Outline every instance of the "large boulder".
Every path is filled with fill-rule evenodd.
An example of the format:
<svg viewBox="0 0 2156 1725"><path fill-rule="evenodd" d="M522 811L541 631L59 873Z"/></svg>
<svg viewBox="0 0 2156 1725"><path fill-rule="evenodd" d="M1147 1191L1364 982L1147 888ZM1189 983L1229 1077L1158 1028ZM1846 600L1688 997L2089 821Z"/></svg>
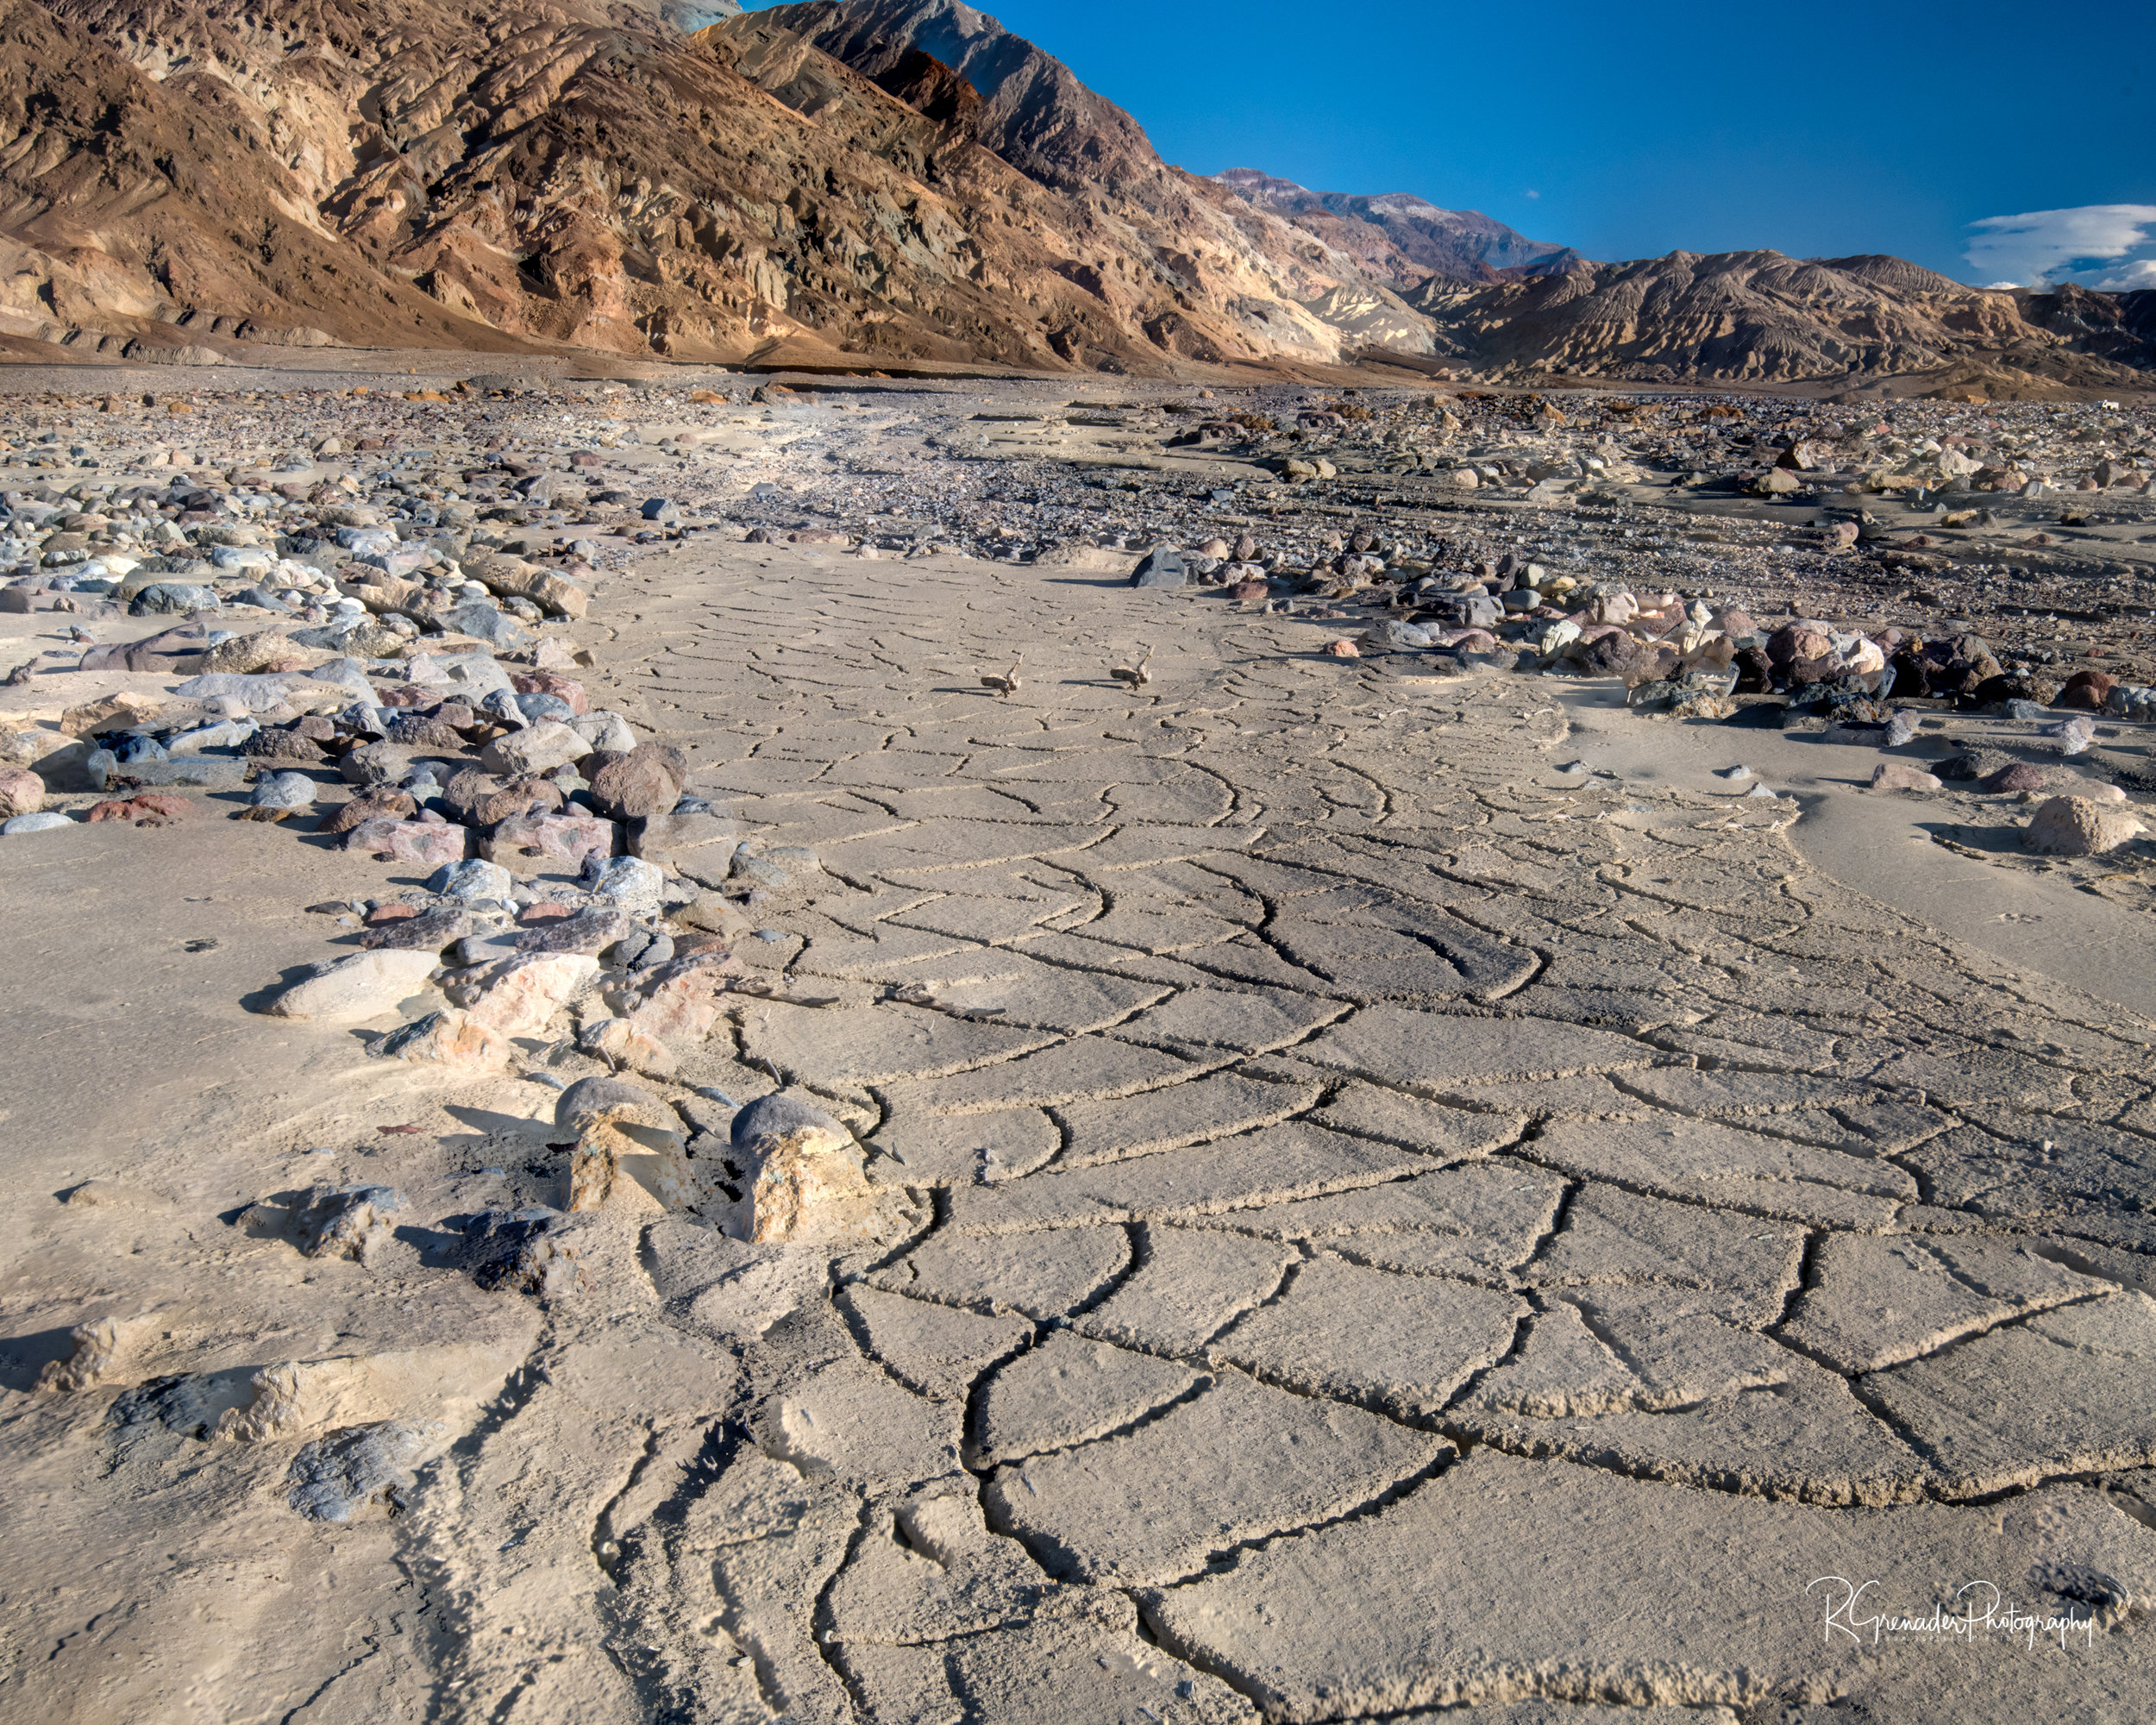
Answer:
<svg viewBox="0 0 2156 1725"><path fill-rule="evenodd" d="M449 998L474 1020L507 1037L538 1035L561 1008L598 975L597 958L576 954L534 954L504 959L450 979L445 988Z"/></svg>

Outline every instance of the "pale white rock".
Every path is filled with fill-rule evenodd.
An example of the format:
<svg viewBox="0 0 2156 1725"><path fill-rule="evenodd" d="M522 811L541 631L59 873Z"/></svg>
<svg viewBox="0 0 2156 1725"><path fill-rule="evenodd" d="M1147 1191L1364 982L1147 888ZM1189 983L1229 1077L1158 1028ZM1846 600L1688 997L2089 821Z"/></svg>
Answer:
<svg viewBox="0 0 2156 1725"><path fill-rule="evenodd" d="M571 726L552 720L543 720L493 739L480 751L479 761L486 771L505 777L548 774L582 759L592 751L592 745Z"/></svg>
<svg viewBox="0 0 2156 1725"><path fill-rule="evenodd" d="M285 988L263 1010L272 1016L336 1023L355 1023L382 1015L423 990L440 961L434 951L382 949L355 953L316 968L313 974Z"/></svg>

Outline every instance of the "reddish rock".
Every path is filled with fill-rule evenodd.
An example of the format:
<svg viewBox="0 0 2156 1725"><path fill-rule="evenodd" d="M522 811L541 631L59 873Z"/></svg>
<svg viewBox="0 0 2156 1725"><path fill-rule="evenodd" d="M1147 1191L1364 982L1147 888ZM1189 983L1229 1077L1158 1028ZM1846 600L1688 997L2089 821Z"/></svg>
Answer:
<svg viewBox="0 0 2156 1725"><path fill-rule="evenodd" d="M1319 650L1324 656L1339 658L1356 658L1360 656L1358 649L1352 641L1343 638L1330 643Z"/></svg>
<svg viewBox="0 0 2156 1725"><path fill-rule="evenodd" d="M473 1019L506 1036L535 1035L541 1032L563 1004L598 975L598 963L593 957L581 953L523 954L462 973L446 986L451 1000L467 1010Z"/></svg>
<svg viewBox="0 0 2156 1725"><path fill-rule="evenodd" d="M511 687L518 693L543 693L555 696L566 701L573 713L581 716L589 711L586 689L580 681L547 670L517 671L511 674Z"/></svg>
<svg viewBox="0 0 2156 1725"><path fill-rule="evenodd" d="M501 1070L517 1053L514 1044L506 1036L457 1008L450 1007L428 1014L377 1039L369 1051L377 1057L436 1063L454 1070L475 1072Z"/></svg>
<svg viewBox="0 0 2156 1725"><path fill-rule="evenodd" d="M696 1042L706 1036L720 1013L722 998L728 993L731 977L743 974L743 965L721 947L684 957L680 955L641 976L636 987L608 997L635 1032L662 1044Z"/></svg>
<svg viewBox="0 0 2156 1725"><path fill-rule="evenodd" d="M1770 662L1777 668L1791 668L1819 661L1832 662L1833 656L1831 641L1823 631L1788 624L1776 630L1766 639L1765 650Z"/></svg>
<svg viewBox="0 0 2156 1725"><path fill-rule="evenodd" d="M44 781L34 772L26 768L0 765L0 819L41 812L45 793Z"/></svg>
<svg viewBox="0 0 2156 1725"><path fill-rule="evenodd" d="M578 872L587 856L610 857L618 850L618 828L611 821L585 815L548 814L518 816L499 822L481 847L488 858L519 874Z"/></svg>
<svg viewBox="0 0 2156 1725"><path fill-rule="evenodd" d="M532 927L568 918L575 913L570 906L555 902L538 902L525 906L516 919L521 926Z"/></svg>
<svg viewBox="0 0 2156 1725"><path fill-rule="evenodd" d="M1623 629L1610 625L1601 626L1593 638L1573 643L1570 655L1583 675L1590 677L1624 676L1636 669L1645 669L1651 649L1631 637Z"/></svg>
<svg viewBox="0 0 2156 1725"><path fill-rule="evenodd" d="M385 904L376 906L367 913L365 923L371 927L396 921L416 918L422 913L417 906L397 904Z"/></svg>
<svg viewBox="0 0 2156 1725"><path fill-rule="evenodd" d="M2029 762L2015 762L1979 779L1973 787L1977 792L1986 794L2007 794L2049 789L2061 775L2052 768Z"/></svg>
<svg viewBox="0 0 2156 1725"><path fill-rule="evenodd" d="M2083 669L2070 677L2052 705L2056 708L2100 712L2104 711L2106 700L2115 684L2115 679L2102 671Z"/></svg>
<svg viewBox="0 0 2156 1725"><path fill-rule="evenodd" d="M465 859L469 835L465 828L451 824L374 818L364 820L346 833L345 849L371 854L382 860L410 863L430 869Z"/></svg>
<svg viewBox="0 0 2156 1725"><path fill-rule="evenodd" d="M595 754L583 763L593 806L612 819L640 819L667 812L680 798L686 766L678 751L645 742L626 754Z"/></svg>
<svg viewBox="0 0 2156 1725"><path fill-rule="evenodd" d="M113 820L129 821L139 826L161 826L191 816L194 806L185 798L145 793L126 800L110 800L93 805L84 819L91 823Z"/></svg>

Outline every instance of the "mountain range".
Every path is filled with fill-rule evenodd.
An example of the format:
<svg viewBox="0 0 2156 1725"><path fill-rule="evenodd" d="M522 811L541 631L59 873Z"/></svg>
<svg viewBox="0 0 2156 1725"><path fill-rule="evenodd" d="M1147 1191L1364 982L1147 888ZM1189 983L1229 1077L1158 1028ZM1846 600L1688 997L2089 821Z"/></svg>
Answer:
<svg viewBox="0 0 2156 1725"><path fill-rule="evenodd" d="M1376 363L1489 375L1771 382L1909 376L1997 393L2131 383L2156 361L2156 295L1974 290L1890 257L1801 261L1765 252L1608 264L1413 196L1318 192L1249 168L1203 178L1162 161L1138 122L1044 52L957 0L812 0L740 15L731 0L541 0L511 15L474 15L436 0L0 0L0 341L15 357L77 352L216 360L248 343L596 351L784 365L982 365L1148 373Z"/></svg>

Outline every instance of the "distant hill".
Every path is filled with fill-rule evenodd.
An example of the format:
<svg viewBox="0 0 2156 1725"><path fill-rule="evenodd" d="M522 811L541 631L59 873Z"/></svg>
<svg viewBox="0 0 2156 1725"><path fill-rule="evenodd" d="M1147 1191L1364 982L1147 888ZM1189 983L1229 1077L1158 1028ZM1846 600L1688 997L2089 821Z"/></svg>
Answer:
<svg viewBox="0 0 2156 1725"><path fill-rule="evenodd" d="M1414 287L1433 276L1456 280L1490 281L1507 273L1545 273L1562 270L1582 259L1575 250L1555 243L1533 241L1481 212L1448 210L1410 193L1363 195L1316 191L1254 169L1234 167L1213 178L1257 206L1269 210L1356 259L1367 273L1397 287Z"/></svg>
<svg viewBox="0 0 2156 1725"><path fill-rule="evenodd" d="M1891 256L1802 260L1765 251L1703 255L1677 252L1659 259L1608 264L1575 260L1560 272L1478 285L1433 279L1404 297L1432 321L1435 349L1482 373L1543 371L1638 381L1786 382L1947 372L1960 367L1965 382L1986 382L1987 392L2144 383L2134 370L2156 361L2156 292L2111 297L2070 288L2043 295L1972 288Z"/></svg>

